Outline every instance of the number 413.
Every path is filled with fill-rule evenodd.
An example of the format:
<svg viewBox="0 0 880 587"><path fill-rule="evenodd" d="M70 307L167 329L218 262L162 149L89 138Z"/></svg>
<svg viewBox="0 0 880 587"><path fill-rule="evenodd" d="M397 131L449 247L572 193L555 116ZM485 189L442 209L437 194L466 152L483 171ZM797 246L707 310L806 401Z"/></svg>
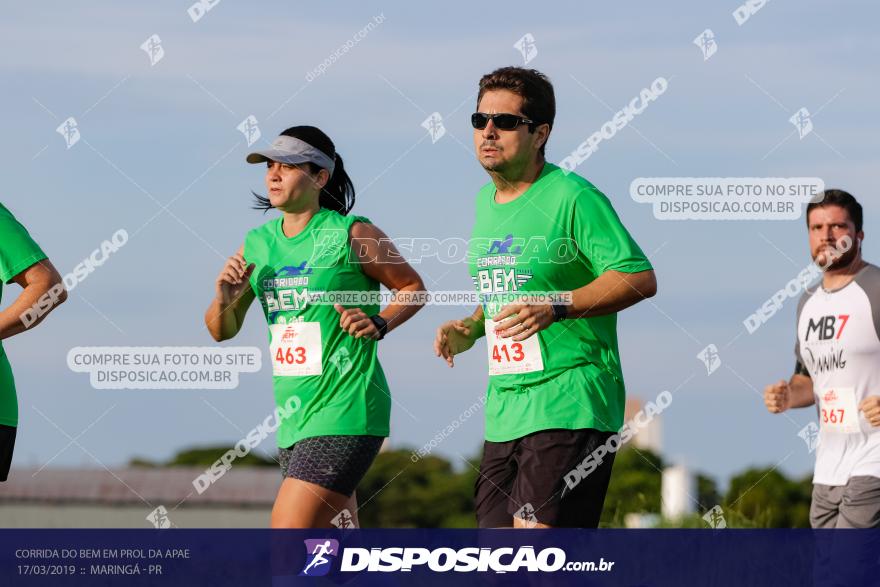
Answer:
<svg viewBox="0 0 880 587"><path fill-rule="evenodd" d="M521 343L511 343L508 351L508 344L494 345L493 349L492 358L499 363L503 360L508 362L512 361L516 362L524 360L524 355Z"/></svg>

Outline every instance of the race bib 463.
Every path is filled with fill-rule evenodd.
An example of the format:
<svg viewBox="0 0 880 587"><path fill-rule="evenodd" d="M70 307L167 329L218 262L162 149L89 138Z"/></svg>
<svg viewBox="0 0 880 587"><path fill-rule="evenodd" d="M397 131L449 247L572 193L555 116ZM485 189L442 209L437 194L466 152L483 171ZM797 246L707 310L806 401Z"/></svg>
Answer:
<svg viewBox="0 0 880 587"><path fill-rule="evenodd" d="M273 376L309 376L322 374L322 347L320 323L316 322L300 322L285 324L275 324L271 326L272 341L270 346L273 368Z"/></svg>

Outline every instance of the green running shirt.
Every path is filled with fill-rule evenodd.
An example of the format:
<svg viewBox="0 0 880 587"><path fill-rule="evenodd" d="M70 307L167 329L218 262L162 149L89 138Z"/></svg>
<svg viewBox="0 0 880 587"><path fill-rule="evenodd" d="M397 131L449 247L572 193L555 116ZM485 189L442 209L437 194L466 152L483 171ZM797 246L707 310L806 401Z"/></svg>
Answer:
<svg viewBox="0 0 880 587"><path fill-rule="evenodd" d="M277 432L278 447L286 448L305 438L324 435L366 435L389 436L390 398L388 385L377 356L377 341L349 336L339 325L340 315L331 304L311 304L308 298L326 292L354 291L378 293L380 283L364 274L351 249L350 230L354 222L371 222L361 216L345 216L322 207L299 235L289 238L282 231L282 216L248 232L243 253L246 263L256 263L249 282L269 324L270 358L273 368L274 395L280 414L295 395L302 405L288 418L282 419ZM378 304L342 304L347 308L358 307L371 316L379 312Z"/></svg>
<svg viewBox="0 0 880 587"><path fill-rule="evenodd" d="M0 298L2 298L2 287L4 283L10 283L15 276L46 257L44 253L21 224L15 218L10 211L0 204ZM17 428L18 422L18 407L14 380L11 367L1 344L0 345L0 424Z"/></svg>
<svg viewBox="0 0 880 587"><path fill-rule="evenodd" d="M501 205L495 201L495 186L491 181L479 191L476 203L476 219L468 252L469 270L481 300L485 317L490 320L508 300L495 299L516 292L568 292L590 283L606 270L634 273L653 269L651 264L619 220L607 197L585 179L547 162L535 183L517 199ZM625 391L616 331L616 313L597 317L562 320L517 345L509 339L494 339L487 322L487 342L490 373L486 406L485 439L495 442L509 441L540 430L593 428L603 431L617 431L623 424Z"/></svg>

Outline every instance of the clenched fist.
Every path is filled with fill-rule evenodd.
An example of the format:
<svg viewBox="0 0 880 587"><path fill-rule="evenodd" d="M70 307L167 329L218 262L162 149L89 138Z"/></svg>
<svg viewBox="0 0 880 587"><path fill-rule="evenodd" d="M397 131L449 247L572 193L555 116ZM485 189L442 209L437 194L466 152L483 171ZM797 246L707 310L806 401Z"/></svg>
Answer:
<svg viewBox="0 0 880 587"><path fill-rule="evenodd" d="M858 409L863 412L864 416L872 426L876 427L880 426L880 396L869 396L860 402Z"/></svg>
<svg viewBox="0 0 880 587"><path fill-rule="evenodd" d="M764 391L764 402L769 412L775 414L784 412L790 408L791 396L791 390L788 382L781 380L779 382L767 386Z"/></svg>
<svg viewBox="0 0 880 587"><path fill-rule="evenodd" d="M335 309L340 315L340 327L351 336L355 338L361 338L361 337L378 340L380 335L379 331L369 316L359 308L351 308L347 309L338 303L333 305Z"/></svg>

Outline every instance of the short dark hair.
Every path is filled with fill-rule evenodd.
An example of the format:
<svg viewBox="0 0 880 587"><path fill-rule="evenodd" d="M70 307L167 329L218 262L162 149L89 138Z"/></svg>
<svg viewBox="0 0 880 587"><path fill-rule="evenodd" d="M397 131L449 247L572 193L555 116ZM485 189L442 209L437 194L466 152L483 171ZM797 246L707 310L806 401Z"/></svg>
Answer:
<svg viewBox="0 0 880 587"><path fill-rule="evenodd" d="M834 205L846 209L855 226L857 232L861 232L863 227L863 209L861 205L851 194L843 190L837 189L831 189L823 191L823 200L808 204L806 213L808 227L809 225L809 216L812 210Z"/></svg>
<svg viewBox="0 0 880 587"><path fill-rule="evenodd" d="M486 92L496 90L508 90L522 97L522 115L536 122L536 125L529 125L529 131L533 133L537 124L548 124L552 131L556 111L554 89L547 76L537 70L511 66L500 68L480 78L477 106ZM544 155L547 140L540 148L540 155Z"/></svg>

